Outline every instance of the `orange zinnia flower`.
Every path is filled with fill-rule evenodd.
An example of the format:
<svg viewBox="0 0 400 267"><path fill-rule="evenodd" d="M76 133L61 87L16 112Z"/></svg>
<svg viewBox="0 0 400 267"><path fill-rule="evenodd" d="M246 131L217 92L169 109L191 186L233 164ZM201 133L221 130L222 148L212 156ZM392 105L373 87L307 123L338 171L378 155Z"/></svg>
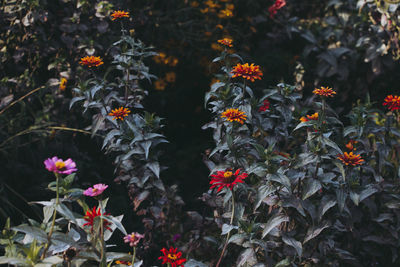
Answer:
<svg viewBox="0 0 400 267"><path fill-rule="evenodd" d="M394 95L396 96L390 95L388 95L384 100L383 104L384 106L388 106L388 109L392 111L396 110L400 110L400 96Z"/></svg>
<svg viewBox="0 0 400 267"><path fill-rule="evenodd" d="M89 68L93 67L97 67L103 64L105 64L104 63L100 57L91 56L87 56L80 59L82 60L79 62L79 64L88 66Z"/></svg>
<svg viewBox="0 0 400 267"><path fill-rule="evenodd" d="M122 11L118 10L119 11L113 11L112 15L111 13L112 21L113 21L117 19L126 17L129 18L129 12Z"/></svg>
<svg viewBox="0 0 400 267"><path fill-rule="evenodd" d="M121 108L117 108L111 111L108 115L114 117L113 120L117 119L124 120L124 117L129 116L127 115L131 112L128 108L120 107Z"/></svg>
<svg viewBox="0 0 400 267"><path fill-rule="evenodd" d="M66 88L67 80L65 78L61 78L60 84L59 85L59 89L60 91L64 91Z"/></svg>
<svg viewBox="0 0 400 267"><path fill-rule="evenodd" d="M246 117L245 112L241 111L238 109L230 108L223 112L221 115L222 118L226 118L227 121L233 122L235 121L241 123L239 124L243 124L246 120Z"/></svg>
<svg viewBox="0 0 400 267"><path fill-rule="evenodd" d="M322 87L322 85L320 89L315 88L315 90L313 92L314 94L319 95L325 97L333 97L336 93L335 91L328 87Z"/></svg>
<svg viewBox="0 0 400 267"><path fill-rule="evenodd" d="M306 117L301 117L300 120L302 122L306 122L312 120L318 120L318 112L315 113L311 115L306 115Z"/></svg>
<svg viewBox="0 0 400 267"><path fill-rule="evenodd" d="M238 77L240 76L248 80L251 80L253 83L255 79L257 79L261 80L261 76L263 76L263 74L261 71L259 66L258 65L254 65L253 62L250 66L248 63L244 64L241 64L239 63L235 66L234 66L231 72L233 74L232 78Z"/></svg>
<svg viewBox="0 0 400 267"><path fill-rule="evenodd" d="M358 143L358 141L352 140L351 140L344 146L351 151L354 150L355 150L357 149L353 146Z"/></svg>
<svg viewBox="0 0 400 267"><path fill-rule="evenodd" d="M349 153L345 152L343 153L345 154L339 154L337 158L342 161L342 163L346 165L350 165L355 166L360 165L364 163L364 159L361 158L360 154L355 154L352 152Z"/></svg>
<svg viewBox="0 0 400 267"><path fill-rule="evenodd" d="M228 47L233 47L232 43L233 41L232 39L228 38L224 38L217 41L217 42Z"/></svg>
<svg viewBox="0 0 400 267"><path fill-rule="evenodd" d="M225 171L217 171L217 174L215 174L211 175L212 178L210 182L211 186L210 189L217 187L217 192L219 192L225 187L229 188L231 191L235 185L239 183L243 183L243 181L248 175L247 173L243 173L239 174L240 173L240 169L239 169L234 172L231 171L231 169L229 169Z"/></svg>

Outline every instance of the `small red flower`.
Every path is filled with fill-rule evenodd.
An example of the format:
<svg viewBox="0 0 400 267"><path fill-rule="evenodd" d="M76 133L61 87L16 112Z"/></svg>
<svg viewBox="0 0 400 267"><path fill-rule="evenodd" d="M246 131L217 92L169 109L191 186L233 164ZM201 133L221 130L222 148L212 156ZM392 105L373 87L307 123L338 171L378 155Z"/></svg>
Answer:
<svg viewBox="0 0 400 267"><path fill-rule="evenodd" d="M170 247L168 251L166 248L161 249L161 251L164 255L159 257L158 259L163 261L162 264L168 263L172 266L170 267L184 267L183 262L184 264L187 260L184 258L182 258L182 252L177 252L177 248Z"/></svg>
<svg viewBox="0 0 400 267"><path fill-rule="evenodd" d="M95 205L91 211L90 209L86 211L86 215L84 216L84 220L87 222L82 226L89 226L91 227L91 231L93 232L94 222L95 218L102 215L111 215L107 213L101 213L100 208L96 208L96 206ZM106 229L110 231L112 231L112 229L108 226L112 224L111 223L105 219L103 219L103 225L104 229Z"/></svg>
<svg viewBox="0 0 400 267"><path fill-rule="evenodd" d="M355 146L358 142L359 141L351 140L345 145L346 148L351 151L356 150Z"/></svg>
<svg viewBox="0 0 400 267"><path fill-rule="evenodd" d="M276 1L273 5L268 8L268 12L269 12L271 18L272 18L276 15L277 11L286 5L286 1L284 0L276 0Z"/></svg>
<svg viewBox="0 0 400 267"><path fill-rule="evenodd" d="M319 117L318 111L317 113L315 113L311 115L306 115L306 117L301 117L300 120L301 122L305 122L313 120L317 121Z"/></svg>
<svg viewBox="0 0 400 267"><path fill-rule="evenodd" d="M259 108L259 112L263 112L269 109L270 105L270 103L268 99L266 99L263 101L263 105Z"/></svg>
<svg viewBox="0 0 400 267"><path fill-rule="evenodd" d="M394 95L396 96L390 95L388 95L384 100L383 105L388 107L388 109L392 111L396 110L400 110L400 96Z"/></svg>
<svg viewBox="0 0 400 267"><path fill-rule="evenodd" d="M235 185L239 183L243 183L243 181L248 175L247 173L243 173L239 175L240 169L236 170L235 174L230 170L229 169L225 171L217 171L217 174L215 174L211 175L212 178L210 182L211 186L210 189L217 187L217 192L219 192L225 187L229 188L231 191Z"/></svg>

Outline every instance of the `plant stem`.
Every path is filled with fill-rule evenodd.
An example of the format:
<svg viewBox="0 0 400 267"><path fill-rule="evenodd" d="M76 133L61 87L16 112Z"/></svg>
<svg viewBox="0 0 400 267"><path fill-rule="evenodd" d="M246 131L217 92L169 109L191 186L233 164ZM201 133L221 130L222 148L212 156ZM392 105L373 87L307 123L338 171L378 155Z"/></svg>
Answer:
<svg viewBox="0 0 400 267"><path fill-rule="evenodd" d="M53 214L52 221L49 233L47 237L48 241L45 246L44 250L41 256L42 261L44 259L49 247L51 243L51 236L52 236L55 224L56 217L57 211L57 207L59 204L59 177L58 173L54 172L56 179L56 201Z"/></svg>
<svg viewBox="0 0 400 267"><path fill-rule="evenodd" d="M134 246L133 249L132 263L131 266L134 267L135 258L136 252L136 246Z"/></svg>
<svg viewBox="0 0 400 267"><path fill-rule="evenodd" d="M100 266L102 267L106 267L106 257L105 248L104 235L103 218L103 211L101 199L100 198L99 203L101 216L100 217L100 239L101 245L100 243L101 251L101 261Z"/></svg>
<svg viewBox="0 0 400 267"><path fill-rule="evenodd" d="M219 259L216 265L216 267L220 267L219 266L222 260L224 254L227 247L230 235L230 232L228 232L225 244L222 251ZM230 225L232 225L234 217L235 209L235 207L234 194L232 190L232 212L230 221Z"/></svg>

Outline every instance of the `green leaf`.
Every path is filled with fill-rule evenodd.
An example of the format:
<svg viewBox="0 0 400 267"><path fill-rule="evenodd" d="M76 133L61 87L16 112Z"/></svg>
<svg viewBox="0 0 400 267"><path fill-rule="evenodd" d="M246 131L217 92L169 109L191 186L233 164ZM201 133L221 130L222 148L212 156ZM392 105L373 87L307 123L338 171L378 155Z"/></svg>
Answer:
<svg viewBox="0 0 400 267"><path fill-rule="evenodd" d="M207 265L201 262L191 259L183 265L186 267L206 267L210 265Z"/></svg>
<svg viewBox="0 0 400 267"><path fill-rule="evenodd" d="M159 177L160 171L160 167L158 162L151 162L146 165L154 174L155 174L158 179Z"/></svg>
<svg viewBox="0 0 400 267"><path fill-rule="evenodd" d="M287 257L286 259L282 260L275 265L274 267L284 267L289 266L291 262L290 261Z"/></svg>
<svg viewBox="0 0 400 267"><path fill-rule="evenodd" d="M299 257L303 256L302 255L302 246L301 242L298 241L293 238L289 237L285 235L282 236L282 241L286 244L294 248L296 251Z"/></svg>
<svg viewBox="0 0 400 267"><path fill-rule="evenodd" d="M79 101L85 100L87 98L84 96L78 96L80 97L76 97L72 98L72 99L70 103L69 109L71 109L73 105Z"/></svg>
<svg viewBox="0 0 400 267"><path fill-rule="evenodd" d="M309 179L306 179L304 188L302 196L303 201L304 200L308 198L314 194L319 190L322 188L321 184L318 180L311 178L307 178Z"/></svg>
<svg viewBox="0 0 400 267"><path fill-rule="evenodd" d="M270 194L275 191L276 191L274 187L271 186L266 184L267 185L263 185L259 187L258 187L257 191L257 195L255 203L253 210L256 211L256 209L260 206L262 201Z"/></svg>
<svg viewBox="0 0 400 267"><path fill-rule="evenodd" d="M20 225L18 226L10 228L13 229L11 230L22 232L29 235L35 239L41 242L47 242L47 233L41 229L39 228L26 225Z"/></svg>
<svg viewBox="0 0 400 267"><path fill-rule="evenodd" d="M283 214L277 213L276 213L269 219L267 223L263 225L264 230L263 230L262 234L262 238L263 238L274 228L278 226L283 222L287 222L289 221L289 217Z"/></svg>
<svg viewBox="0 0 400 267"><path fill-rule="evenodd" d="M329 224L326 222L319 226L311 227L308 230L304 240L303 243L304 244L310 240L318 236L325 228L329 227Z"/></svg>
<svg viewBox="0 0 400 267"><path fill-rule="evenodd" d="M221 235L223 235L228 234L231 230L236 229L240 228L239 227L234 225L224 224L223 223Z"/></svg>
<svg viewBox="0 0 400 267"><path fill-rule="evenodd" d="M279 183L283 185L290 191L291 191L291 184L289 179L286 175L279 173L275 173L277 174L268 174L267 176L267 180L272 181L278 182Z"/></svg>
<svg viewBox="0 0 400 267"><path fill-rule="evenodd" d="M322 143L328 146L329 146L337 151L341 154L343 153L341 149L338 147L336 143L329 139L324 137L322 137Z"/></svg>
<svg viewBox="0 0 400 267"><path fill-rule="evenodd" d="M350 191L350 198L354 203L357 207L359 205L360 199L360 195L357 193L353 191Z"/></svg>

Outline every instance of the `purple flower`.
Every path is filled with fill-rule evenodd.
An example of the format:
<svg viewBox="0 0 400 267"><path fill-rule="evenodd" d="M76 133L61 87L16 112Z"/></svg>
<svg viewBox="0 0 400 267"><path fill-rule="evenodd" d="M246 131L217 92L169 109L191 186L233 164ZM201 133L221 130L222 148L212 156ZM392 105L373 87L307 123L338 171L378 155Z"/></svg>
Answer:
<svg viewBox="0 0 400 267"><path fill-rule="evenodd" d="M54 157L46 159L44 162L46 169L52 172L63 174L70 174L76 171L77 171L76 164L73 160L69 158L65 161L62 160L55 156Z"/></svg>
<svg viewBox="0 0 400 267"><path fill-rule="evenodd" d="M144 235L140 234L136 232L132 232L132 233L125 236L124 238L124 242L127 243L132 247L137 246L138 242L139 244L140 239L144 238Z"/></svg>
<svg viewBox="0 0 400 267"><path fill-rule="evenodd" d="M108 188L108 185L102 184L96 184L92 186L94 187L90 187L83 192L84 195L94 197L99 195L103 193L104 190Z"/></svg>
<svg viewBox="0 0 400 267"><path fill-rule="evenodd" d="M174 242L178 241L181 237L181 235L179 234L175 234L173 237L173 242Z"/></svg>

